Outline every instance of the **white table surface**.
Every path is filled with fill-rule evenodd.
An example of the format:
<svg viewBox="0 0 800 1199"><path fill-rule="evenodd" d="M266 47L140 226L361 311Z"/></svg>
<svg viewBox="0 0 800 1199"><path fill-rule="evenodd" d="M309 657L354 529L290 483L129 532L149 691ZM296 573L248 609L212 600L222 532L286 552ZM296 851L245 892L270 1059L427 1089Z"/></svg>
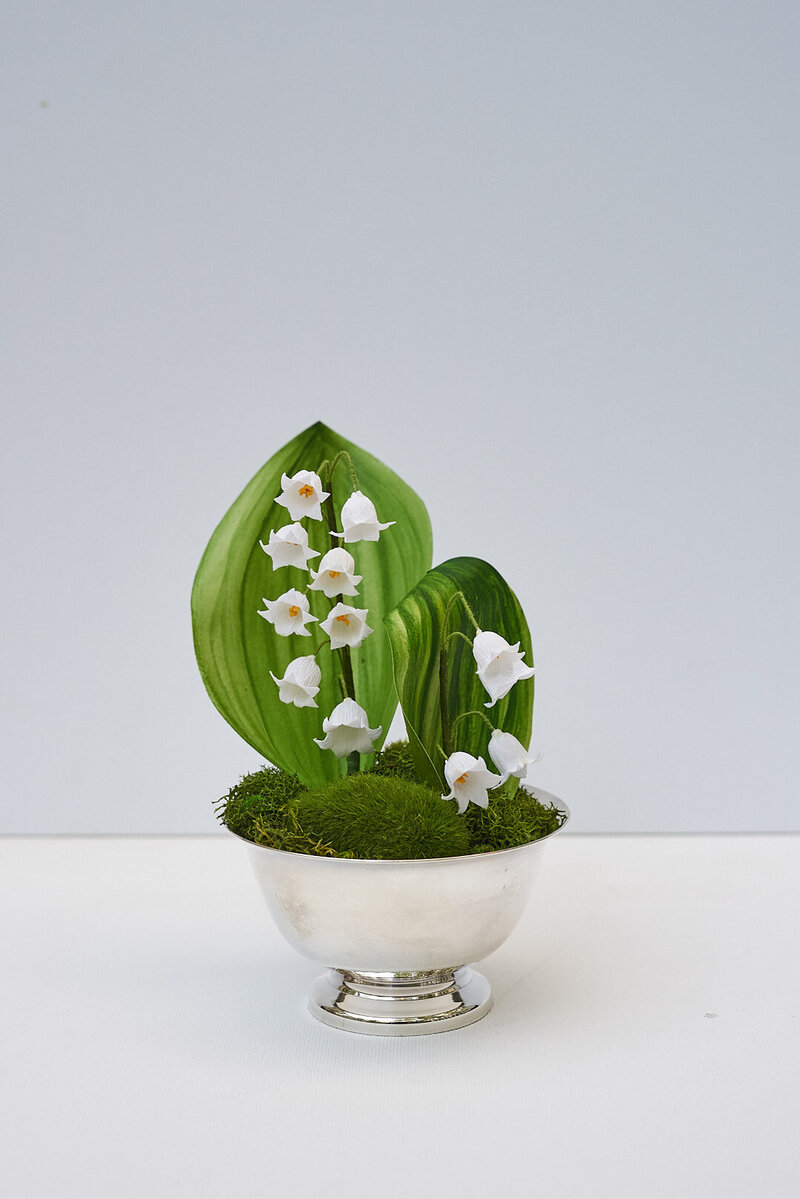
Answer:
<svg viewBox="0 0 800 1199"><path fill-rule="evenodd" d="M564 834L549 846L528 912L508 943L484 963L496 997L495 1011L475 1026L436 1036L389 1039L344 1034L315 1022L305 1013L305 992L317 970L281 940L266 913L241 846L230 838L13 838L1 840L0 1193L7 1199L136 1199L337 1195L512 1197L648 1199L795 1199L800 1193L800 836L596 837Z"/></svg>

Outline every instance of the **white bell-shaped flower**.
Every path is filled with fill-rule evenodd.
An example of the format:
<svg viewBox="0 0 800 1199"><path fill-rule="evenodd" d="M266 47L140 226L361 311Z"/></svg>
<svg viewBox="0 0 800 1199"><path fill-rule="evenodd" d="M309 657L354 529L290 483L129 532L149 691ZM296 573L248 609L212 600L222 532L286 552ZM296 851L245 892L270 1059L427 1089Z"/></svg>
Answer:
<svg viewBox="0 0 800 1199"><path fill-rule="evenodd" d="M342 548L333 548L321 558L318 571L310 570L313 580L308 589L322 591L328 599L340 595L357 595L357 585L362 581L362 576L354 574L355 564L352 555Z"/></svg>
<svg viewBox="0 0 800 1199"><path fill-rule="evenodd" d="M489 755L494 765L500 772L503 784L511 775L523 780L526 776L528 766L540 760L541 754L531 755L513 734L496 729L491 734L488 749Z"/></svg>
<svg viewBox="0 0 800 1199"><path fill-rule="evenodd" d="M282 636L289 636L293 634L310 637L310 631L304 627L307 623L319 620L309 612L309 603L306 595L296 589L290 589L275 600L262 599L266 609L258 614L274 626L277 633Z"/></svg>
<svg viewBox="0 0 800 1199"><path fill-rule="evenodd" d="M359 490L353 492L343 506L341 513L343 532L333 535L344 538L345 544L361 541L378 541L381 532L397 522L382 523L378 521L374 503Z"/></svg>
<svg viewBox="0 0 800 1199"><path fill-rule="evenodd" d="M279 698L283 703L292 704L298 708L318 706L314 698L320 690L321 671L313 654L295 659L288 664L283 678L278 678L270 671L270 676L279 687Z"/></svg>
<svg viewBox="0 0 800 1199"><path fill-rule="evenodd" d="M357 648L373 631L366 623L368 609L360 610L339 601L331 611L327 619L320 624L320 628L328 634L330 638L332 650L346 647Z"/></svg>
<svg viewBox="0 0 800 1199"><path fill-rule="evenodd" d="M323 491L320 478L314 471L300 470L290 477L284 473L281 480L282 494L275 499L277 503L287 508L293 522L307 517L316 520L322 520L321 503L329 497L330 493Z"/></svg>
<svg viewBox="0 0 800 1199"><path fill-rule="evenodd" d="M351 698L347 698L335 707L330 717L323 719L323 732L327 735L322 739L313 738L320 749L330 749L337 758L343 758L355 751L362 753L373 753L373 741L381 735L382 728L370 729L366 711Z"/></svg>
<svg viewBox="0 0 800 1199"><path fill-rule="evenodd" d="M307 531L298 523L282 526L277 532L271 529L268 544L259 543L266 554L270 556L274 570L286 566L293 566L308 571L308 560L319 555L319 551L309 548Z"/></svg>
<svg viewBox="0 0 800 1199"><path fill-rule="evenodd" d="M488 770L483 757L475 757L464 751L456 751L447 758L444 767L445 778L450 789L450 793L441 797L445 799L455 799L460 815L465 812L470 802L474 803L483 808L487 808L489 800L488 790L500 786L501 777Z"/></svg>
<svg viewBox="0 0 800 1199"><path fill-rule="evenodd" d="M506 695L518 680L531 678L535 669L526 665L519 649L519 642L512 646L499 633L488 631L477 631L473 643L473 653L477 666L477 675L491 698L484 706L489 708Z"/></svg>

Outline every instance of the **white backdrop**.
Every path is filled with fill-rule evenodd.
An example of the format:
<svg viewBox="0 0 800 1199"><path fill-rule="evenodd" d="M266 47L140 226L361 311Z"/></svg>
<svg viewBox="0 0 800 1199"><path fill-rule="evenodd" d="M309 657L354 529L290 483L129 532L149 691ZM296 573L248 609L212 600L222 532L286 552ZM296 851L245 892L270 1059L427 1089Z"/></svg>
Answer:
<svg viewBox="0 0 800 1199"><path fill-rule="evenodd" d="M260 464L302 427L319 418L385 460L426 498L435 529L435 561L466 552L491 559L519 594L532 626L538 672L534 743L545 755L534 778L569 801L582 831L799 829L795 774L798 719L797 534L798 7L792 3L466 3L140 2L27 0L3 6L3 500L3 832L213 831L212 800L259 760L212 709L193 662L188 603L193 574L212 527Z"/></svg>

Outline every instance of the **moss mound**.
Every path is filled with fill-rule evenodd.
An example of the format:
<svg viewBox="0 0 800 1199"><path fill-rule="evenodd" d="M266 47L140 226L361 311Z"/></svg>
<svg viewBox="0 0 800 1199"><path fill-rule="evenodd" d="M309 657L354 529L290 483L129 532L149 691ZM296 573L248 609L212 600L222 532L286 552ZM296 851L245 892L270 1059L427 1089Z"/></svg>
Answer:
<svg viewBox="0 0 800 1199"><path fill-rule="evenodd" d="M232 832L254 841L253 829L258 822L279 823L283 821L288 803L304 788L298 777L273 767L266 767L243 777L216 805L217 815Z"/></svg>
<svg viewBox="0 0 800 1199"><path fill-rule="evenodd" d="M439 792L422 783L416 773L408 742L396 742L382 750L371 771L346 777L307 791L297 776L269 766L243 777L216 806L217 818L235 833L258 844L287 851L327 856L398 859L457 856L516 847L547 835L561 826L566 815L553 806L543 804L524 788L505 787L491 794L488 810L472 807L460 817L454 803L442 801Z"/></svg>
<svg viewBox="0 0 800 1199"><path fill-rule="evenodd" d="M350 775L332 784L301 793L293 800L292 809L306 834L354 857L365 859L411 859L459 856L470 852L468 829L458 815L454 804L444 802L439 794L424 785L404 779L372 773Z"/></svg>

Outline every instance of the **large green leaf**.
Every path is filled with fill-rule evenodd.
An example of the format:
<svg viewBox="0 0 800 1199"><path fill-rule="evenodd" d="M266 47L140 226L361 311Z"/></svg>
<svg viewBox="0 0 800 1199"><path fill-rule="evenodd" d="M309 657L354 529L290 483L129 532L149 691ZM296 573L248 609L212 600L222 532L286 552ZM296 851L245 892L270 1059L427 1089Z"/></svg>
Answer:
<svg viewBox="0 0 800 1199"><path fill-rule="evenodd" d="M443 785L443 739L440 681L440 661L445 613L450 609L446 630L459 632L472 641L475 630L461 601L450 602L459 591L464 595L481 629L497 632L513 645L519 642L527 664L533 664L530 634L520 603L500 574L489 564L473 557L454 558L429 571L387 616L385 622L392 648L396 686L418 770L435 786ZM459 714L477 710L486 713L494 726L515 736L527 747L531 737L534 679L517 681L507 696L487 712L488 695L477 676L471 646L458 636L448 640L448 670L447 703L451 724ZM459 721L453 733L452 750L465 750L486 760L490 728L476 716Z"/></svg>
<svg viewBox="0 0 800 1199"><path fill-rule="evenodd" d="M312 738L322 736L322 720L342 698L338 682L342 653L323 648L318 657L323 676L316 709L281 704L270 671L281 678L291 659L310 653L327 637L314 624L312 637L282 637L258 614L263 598L273 599L290 588L306 589L311 575L292 566L274 570L270 558L260 549L259 540L268 542L270 531L292 522L285 507L276 504L283 472L291 476L301 469L316 470L344 449L351 455L361 489L376 505L380 521L396 520L397 524L383 532L377 544L364 541L347 546L363 579L357 597L344 601L369 610L368 622L374 631L352 655L356 699L367 712L371 726L381 724L385 735L397 705L389 646L382 618L429 568L431 561L431 529L425 506L415 492L385 465L321 423L315 423L277 452L250 482L217 526L200 563L192 592L192 613L196 656L208 694L229 724L250 744L274 764L298 774L308 785L338 777L346 767L330 751L320 752ZM338 521L342 505L353 489L345 461L340 463L334 474L332 492ZM310 546L322 554L332 547L324 522L306 520ZM332 605L319 591L308 592L311 612L323 621Z"/></svg>

